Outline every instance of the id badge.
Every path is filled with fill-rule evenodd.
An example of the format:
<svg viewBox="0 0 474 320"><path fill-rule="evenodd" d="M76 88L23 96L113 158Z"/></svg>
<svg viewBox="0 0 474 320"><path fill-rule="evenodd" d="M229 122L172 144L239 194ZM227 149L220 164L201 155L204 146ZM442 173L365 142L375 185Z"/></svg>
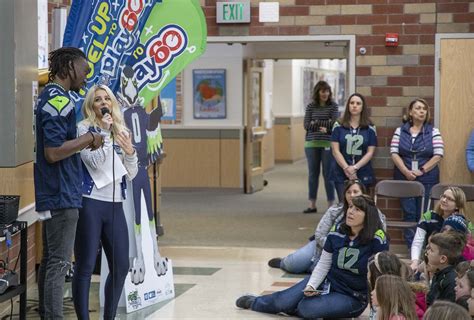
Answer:
<svg viewBox="0 0 474 320"><path fill-rule="evenodd" d="M412 160L411 165L411 167L412 171L419 170L418 165L418 160Z"/></svg>

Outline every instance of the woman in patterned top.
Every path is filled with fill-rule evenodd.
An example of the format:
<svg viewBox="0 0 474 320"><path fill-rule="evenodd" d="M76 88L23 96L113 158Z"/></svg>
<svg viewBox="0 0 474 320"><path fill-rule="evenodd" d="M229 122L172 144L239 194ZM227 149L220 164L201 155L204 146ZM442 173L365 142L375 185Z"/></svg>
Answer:
<svg viewBox="0 0 474 320"><path fill-rule="evenodd" d="M412 101L409 106L406 114L403 118L404 123L401 127L397 128L392 138L390 151L395 165L394 175L394 179L399 180L417 181L423 184L425 188L425 200L429 197L432 186L439 183L439 171L438 164L444 153L444 144L439 130L430 124L430 115L428 103L424 100L419 98ZM404 221L417 221L420 219L421 199L407 198L400 201L404 216ZM408 246L410 247L414 236L415 228L411 229L405 229L404 236ZM427 200L423 212L427 209Z"/></svg>
<svg viewBox="0 0 474 320"><path fill-rule="evenodd" d="M306 131L305 144L305 152L307 160L309 174L308 179L309 193L308 197L309 201L309 207L302 212L305 213L317 213L316 200L318 189L320 169L322 163L323 174L328 204L329 208L335 200L334 183L331 179L330 174L334 160L331 155L330 147L331 129L334 122L337 118L338 112L337 104L333 101L331 89L328 83L324 81L319 81L315 86L313 90L313 100L305 109L304 127ZM343 198L338 198L342 202Z"/></svg>

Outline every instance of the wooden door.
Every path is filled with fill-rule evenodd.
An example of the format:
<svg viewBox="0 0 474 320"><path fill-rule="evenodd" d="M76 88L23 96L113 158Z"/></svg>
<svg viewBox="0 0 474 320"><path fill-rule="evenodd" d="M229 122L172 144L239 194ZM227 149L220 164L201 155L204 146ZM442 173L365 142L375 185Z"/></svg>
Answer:
<svg viewBox="0 0 474 320"><path fill-rule="evenodd" d="M254 65L258 64L253 60L246 60L246 87L246 108L245 113L246 117L245 134L245 143L244 147L245 153L245 174L245 193L252 193L263 189L263 143L262 139L266 133L263 126L263 117L264 95L263 89L264 79L264 74L263 69Z"/></svg>
<svg viewBox="0 0 474 320"><path fill-rule="evenodd" d="M441 60L440 73L440 117L439 126L444 142L445 150L443 159L440 165L441 175L440 179L442 183L467 184L474 184L474 174L470 173L467 168L465 156L466 145L471 131L474 127L474 54L474 39L442 39L440 45L440 56ZM474 219L474 205L469 203L467 212L471 219Z"/></svg>

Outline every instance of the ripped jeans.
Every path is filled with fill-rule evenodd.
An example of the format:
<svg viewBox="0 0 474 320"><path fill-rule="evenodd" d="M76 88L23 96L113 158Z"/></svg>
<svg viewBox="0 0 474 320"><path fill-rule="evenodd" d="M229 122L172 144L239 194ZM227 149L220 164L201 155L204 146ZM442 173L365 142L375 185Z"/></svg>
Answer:
<svg viewBox="0 0 474 320"><path fill-rule="evenodd" d="M38 273L39 312L42 319L63 319L63 293L66 274L71 265L71 258L73 249L78 218L78 209L62 209L60 210L51 210L52 218L43 222L43 228L42 232L43 242L43 255Z"/></svg>

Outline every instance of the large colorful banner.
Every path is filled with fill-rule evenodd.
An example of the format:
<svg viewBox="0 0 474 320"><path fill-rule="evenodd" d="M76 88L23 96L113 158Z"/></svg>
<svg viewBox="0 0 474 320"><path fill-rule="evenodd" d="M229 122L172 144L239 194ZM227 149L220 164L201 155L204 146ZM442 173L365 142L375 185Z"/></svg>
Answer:
<svg viewBox="0 0 474 320"><path fill-rule="evenodd" d="M130 105L138 103L145 106L179 73L192 61L205 52L207 32L205 18L198 0L73 0L65 32L63 45L81 48L86 54L91 70L87 78L87 88L96 83L107 83L113 91L118 93L123 103ZM85 91L74 96L77 105L81 105Z"/></svg>
<svg viewBox="0 0 474 320"><path fill-rule="evenodd" d="M73 0L64 36L64 46L78 47L86 54L91 70L87 77L87 89L98 83L107 84L117 96L123 110L125 121L132 134L132 142L136 149L139 161L139 170L133 181L127 181L127 198L123 203L129 234L129 243L130 273L125 282L122 301L128 312L140 309L163 300L174 297L173 277L170 260L160 254L157 241L155 217L151 204L151 192L147 169L148 165L161 155L162 139L160 128L160 123L163 110L159 99L156 107L149 113L145 111L145 106L162 91L165 86L192 61L205 51L207 34L205 18L198 0ZM73 95L76 105L81 106L86 90L82 90L80 94ZM101 275L101 286L105 281L108 273L105 262ZM80 108L77 108L78 119L81 119Z"/></svg>

